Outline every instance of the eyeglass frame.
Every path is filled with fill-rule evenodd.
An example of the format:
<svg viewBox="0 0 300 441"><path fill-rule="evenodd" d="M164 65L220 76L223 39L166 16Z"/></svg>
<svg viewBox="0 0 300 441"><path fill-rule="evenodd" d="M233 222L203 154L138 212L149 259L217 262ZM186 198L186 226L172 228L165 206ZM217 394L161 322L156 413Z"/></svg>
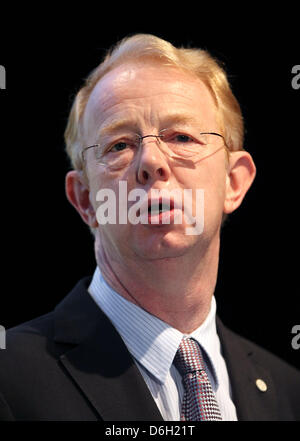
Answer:
<svg viewBox="0 0 300 441"><path fill-rule="evenodd" d="M227 150L229 150L226 144L226 142L224 136L218 133L214 132L201 132L200 135L215 135L220 137L223 138L224 142L224 146L225 146ZM141 136L137 134L137 137L140 143L141 143L142 140L149 137L154 137L158 139L164 137L164 135L156 135L148 134L150 135ZM81 155L82 161L85 162L84 155L85 151L91 148L98 147L102 146L99 144L95 144L86 147L82 149Z"/></svg>

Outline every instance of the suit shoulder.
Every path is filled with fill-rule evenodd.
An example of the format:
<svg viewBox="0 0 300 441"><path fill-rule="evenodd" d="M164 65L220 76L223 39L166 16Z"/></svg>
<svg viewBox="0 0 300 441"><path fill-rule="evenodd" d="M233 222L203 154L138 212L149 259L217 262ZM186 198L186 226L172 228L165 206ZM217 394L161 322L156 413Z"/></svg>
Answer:
<svg viewBox="0 0 300 441"><path fill-rule="evenodd" d="M12 374L17 369L23 369L24 365L28 364L28 365L43 354L47 353L53 353L54 324L53 313L51 312L8 329L5 335L5 349L0 351L0 376Z"/></svg>
<svg viewBox="0 0 300 441"><path fill-rule="evenodd" d="M298 369L267 349L252 341L244 336L240 335L233 331L222 325L225 329L227 335L227 339L230 338L237 345L248 355L254 364L262 366L278 379L283 379L287 383L289 382L294 384L300 392L300 370Z"/></svg>
<svg viewBox="0 0 300 441"><path fill-rule="evenodd" d="M32 338L33 339L40 337L43 338L51 338L54 333L54 315L52 311L48 313L30 320L10 328L6 330L6 336L7 342L15 342L19 340Z"/></svg>

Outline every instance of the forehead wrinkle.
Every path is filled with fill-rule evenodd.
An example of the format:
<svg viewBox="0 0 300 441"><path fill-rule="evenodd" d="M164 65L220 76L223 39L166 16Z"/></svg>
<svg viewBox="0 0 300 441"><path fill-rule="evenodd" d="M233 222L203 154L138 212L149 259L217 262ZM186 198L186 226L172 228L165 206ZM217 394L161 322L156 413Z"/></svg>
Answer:
<svg viewBox="0 0 300 441"><path fill-rule="evenodd" d="M112 121L108 124L100 128L97 134L99 139L100 138L111 135L113 135L123 130L128 130L138 134L141 132L138 122L134 121L125 118L123 119L117 119ZM194 115L183 113L177 112L177 113L166 115L160 118L160 125L159 130L166 128L174 124L181 124L185 125L190 124L201 124L200 116L199 119Z"/></svg>
<svg viewBox="0 0 300 441"><path fill-rule="evenodd" d="M96 136L107 137L118 133L123 130L132 130L136 135L139 131L141 136L145 130L161 130L173 124L203 124L203 120L206 120L206 115L201 113L201 105L197 116L194 104L192 103L191 114L189 110L190 103L186 99L182 102L174 103L168 106L172 109L162 117L160 113L160 108L158 99L160 95L168 95L160 101L168 103L168 96L176 98L176 96L188 98L191 96L186 89L189 85L182 78L174 80L173 88L164 87L158 91L143 87L143 94L148 93L152 100L155 98L154 102L150 102L152 109L146 109L143 105L144 95L140 96L137 92L135 83L133 90L130 86L133 79L135 82L143 77L136 74L134 78L126 78L126 88L123 80L119 85L120 73L112 71L105 77L101 79L95 87L90 96L84 114L84 119L87 124L89 119L96 130ZM201 94L200 101L211 95L204 83L197 79L197 88ZM140 107L136 113L136 122L134 115L124 115L124 110L123 105L131 107L132 99L134 106ZM99 122L99 114L102 115L109 110L110 116L105 122L101 117ZM215 111L215 102L210 102L208 106L212 106ZM117 114L114 115L113 107L117 106ZM118 111L121 106L122 111L118 118ZM159 84L163 83L160 75ZM148 70L146 75L150 76ZM189 84L191 79L187 78ZM102 119L102 123L98 124ZM152 75L150 80L153 80Z"/></svg>
<svg viewBox="0 0 300 441"><path fill-rule="evenodd" d="M165 126L169 126L173 124L185 124L183 125L191 124L195 124L200 122L200 117L199 119L194 115L189 114L185 113L178 112L173 114L165 115L166 116L161 118L161 124Z"/></svg>
<svg viewBox="0 0 300 441"><path fill-rule="evenodd" d="M138 131L138 125L136 121L134 121L127 119L116 119L107 124L103 127L100 128L98 132L98 136L101 137L105 136L112 135L123 130Z"/></svg>

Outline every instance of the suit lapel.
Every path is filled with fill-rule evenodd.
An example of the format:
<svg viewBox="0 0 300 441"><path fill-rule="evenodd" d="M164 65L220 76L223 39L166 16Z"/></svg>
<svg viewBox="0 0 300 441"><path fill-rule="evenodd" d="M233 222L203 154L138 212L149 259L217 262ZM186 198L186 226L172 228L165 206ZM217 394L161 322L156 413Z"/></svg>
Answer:
<svg viewBox="0 0 300 441"><path fill-rule="evenodd" d="M60 361L71 376L87 399L103 420L108 421L163 421L162 417L152 397L146 384L121 338L109 320L100 309L87 291L91 278L86 278L81 280L66 298L55 308L55 342L74 346L60 357ZM238 419L243 421L268 420L278 420L278 415L276 393L272 379L268 373L256 358L255 345L251 345L225 327L217 316L217 328L232 387L232 397L236 406ZM262 379L267 385L267 391L263 392L256 385L256 379Z"/></svg>
<svg viewBox="0 0 300 441"><path fill-rule="evenodd" d="M70 343L77 345L62 355L60 360L80 389L103 420L108 421L162 421L162 417L143 378L121 338L109 320L102 312L87 291L90 281L90 277L82 280L56 309L55 314L55 342Z"/></svg>
<svg viewBox="0 0 300 441"><path fill-rule="evenodd" d="M269 374L257 359L254 344L250 347L248 342L232 332L223 325L219 318L217 318L217 328L221 343L223 355L226 362L232 389L232 397L236 407L238 419L242 421L273 420L278 420L278 414L276 393L272 378ZM267 386L267 391L261 391L255 382L259 379L263 380Z"/></svg>

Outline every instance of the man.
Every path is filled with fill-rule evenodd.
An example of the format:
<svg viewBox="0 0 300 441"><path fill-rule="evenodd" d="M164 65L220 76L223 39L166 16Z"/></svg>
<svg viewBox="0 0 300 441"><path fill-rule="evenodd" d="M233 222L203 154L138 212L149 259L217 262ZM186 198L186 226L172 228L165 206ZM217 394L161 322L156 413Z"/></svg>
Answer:
<svg viewBox="0 0 300 441"><path fill-rule="evenodd" d="M300 420L300 376L298 371L264 350L228 330L216 316L215 288L217 276L221 225L225 217L239 207L255 176L255 166L249 153L243 149L243 122L239 106L231 91L225 73L206 51L174 48L170 43L149 35L136 35L122 41L90 75L74 101L65 135L67 147L74 169L66 175L66 192L68 199L94 234L97 268L93 277L81 280L67 297L51 313L11 329L7 334L6 350L0 352L0 420L149 420Z"/></svg>

